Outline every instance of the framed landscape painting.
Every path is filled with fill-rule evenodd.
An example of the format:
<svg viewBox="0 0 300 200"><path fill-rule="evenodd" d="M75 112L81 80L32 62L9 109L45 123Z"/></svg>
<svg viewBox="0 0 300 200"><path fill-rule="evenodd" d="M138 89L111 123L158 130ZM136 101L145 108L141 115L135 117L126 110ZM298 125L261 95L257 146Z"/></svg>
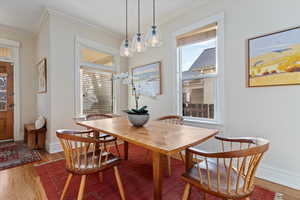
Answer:
<svg viewBox="0 0 300 200"><path fill-rule="evenodd" d="M161 62L154 62L156 63L152 63L145 65L132 68L132 75L135 86L141 95L153 97L162 94L161 87Z"/></svg>
<svg viewBox="0 0 300 200"><path fill-rule="evenodd" d="M249 39L248 42L248 56L247 77L247 81L248 87L276 86L281 85L289 85L300 84L300 27L290 29L265 35Z"/></svg>
<svg viewBox="0 0 300 200"><path fill-rule="evenodd" d="M44 58L37 64L38 72L38 91L36 92L41 93L46 93L47 91L47 63L46 58Z"/></svg>

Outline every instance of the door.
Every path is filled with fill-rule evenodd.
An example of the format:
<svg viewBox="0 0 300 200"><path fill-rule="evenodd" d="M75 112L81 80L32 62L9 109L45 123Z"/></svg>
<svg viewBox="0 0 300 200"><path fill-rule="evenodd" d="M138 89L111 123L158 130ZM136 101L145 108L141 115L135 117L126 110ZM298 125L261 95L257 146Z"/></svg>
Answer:
<svg viewBox="0 0 300 200"><path fill-rule="evenodd" d="M13 90L14 92L13 85L13 65L10 63L4 62L0 62L0 140L6 140L13 139L13 117L14 109L13 94L14 96Z"/></svg>

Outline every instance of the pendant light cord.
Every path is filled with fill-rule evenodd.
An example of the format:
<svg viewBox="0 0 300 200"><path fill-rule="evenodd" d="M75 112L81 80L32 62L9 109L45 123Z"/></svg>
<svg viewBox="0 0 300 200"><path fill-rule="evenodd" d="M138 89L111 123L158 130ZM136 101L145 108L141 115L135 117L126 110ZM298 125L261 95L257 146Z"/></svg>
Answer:
<svg viewBox="0 0 300 200"><path fill-rule="evenodd" d="M126 0L126 40L128 40L128 0Z"/></svg>
<svg viewBox="0 0 300 200"><path fill-rule="evenodd" d="M155 12L156 14L155 10L156 12L155 7L155 0L153 0L153 25L154 27L156 23L156 19Z"/></svg>
<svg viewBox="0 0 300 200"><path fill-rule="evenodd" d="M138 0L138 32L140 35L140 6L141 8L140 4L140 0Z"/></svg>

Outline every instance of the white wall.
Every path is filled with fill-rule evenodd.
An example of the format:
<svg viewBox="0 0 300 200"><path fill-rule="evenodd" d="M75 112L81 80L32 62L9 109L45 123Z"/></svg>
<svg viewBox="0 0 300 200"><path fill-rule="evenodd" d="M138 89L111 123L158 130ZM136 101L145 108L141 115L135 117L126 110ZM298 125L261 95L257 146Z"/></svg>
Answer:
<svg viewBox="0 0 300 200"><path fill-rule="evenodd" d="M172 51L172 33L181 28L198 22L207 17L223 12L225 13L225 75L224 124L222 128L226 135L237 136L255 136L267 138L271 141L271 147L269 151L266 155L258 171L258 176L296 188L300 189L300 157L297 152L300 152L299 143L300 139L299 128L299 118L300 108L297 104L300 98L300 86L265 87L259 88L246 88L245 80L246 60L246 48L245 43L247 38L280 30L300 25L299 19L300 15L299 11L300 1L296 0L254 0L250 1L240 0L216 0L210 2L208 5L191 10L185 15L181 16L170 22L161 26L163 34L164 45L161 48L149 50L145 53L136 56L130 59L129 64L130 67L149 63L160 60L163 64L163 94L155 100L147 98L142 98L142 104L149 105L151 114L154 118L176 112L173 107L175 98L173 93L174 89L173 81L175 68L172 64L172 59L171 55Z"/></svg>
<svg viewBox="0 0 300 200"><path fill-rule="evenodd" d="M40 62L43 58L47 58L47 92L45 93L37 93L36 96L37 102L36 108L37 106L37 115L41 115L45 117L47 121L47 127L49 131L51 126L50 115L50 102L49 104L50 96L50 89L49 84L51 79L50 78L50 72L49 74L50 69L49 50L49 39L50 35L49 30L49 17L47 13L43 18L39 29L39 33L37 34L36 51L36 63ZM49 134L46 134L46 142L47 144L51 141L50 140Z"/></svg>
<svg viewBox="0 0 300 200"><path fill-rule="evenodd" d="M31 123L35 119L36 115L36 110L35 103L36 105L35 94L35 71L34 69L35 65L34 60L35 62L35 38L34 34L22 30L0 25L0 38L5 39L17 41L21 43L20 50L20 85L14 87L20 87L19 92L20 90L20 118L21 116L20 123L20 131L21 133L19 138L15 138L18 140L23 140L23 128L25 123Z"/></svg>
<svg viewBox="0 0 300 200"><path fill-rule="evenodd" d="M68 128L80 128L75 125L73 118L75 117L75 38L78 37L90 40L112 48L118 49L121 42L121 39L116 36L98 28L89 25L59 13L50 12L50 16L49 20L50 26L50 52L49 50L50 58L50 66L48 71L50 74L50 81L49 85L51 93L49 101L50 101L51 125L50 129L47 134L50 134L50 142L48 145L48 150L52 152L60 150L60 146L57 140L55 132L57 129ZM124 97L121 102L119 109L127 108L127 88L122 87L120 98ZM120 63L122 71L127 71L127 60L121 60Z"/></svg>

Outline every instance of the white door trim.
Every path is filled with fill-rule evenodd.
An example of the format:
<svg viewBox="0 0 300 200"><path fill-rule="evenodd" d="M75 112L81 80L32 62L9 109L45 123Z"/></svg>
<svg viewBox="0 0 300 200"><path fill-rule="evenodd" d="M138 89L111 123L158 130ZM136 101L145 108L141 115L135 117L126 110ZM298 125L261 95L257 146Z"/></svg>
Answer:
<svg viewBox="0 0 300 200"><path fill-rule="evenodd" d="M19 52L20 44L19 42L0 38L0 46L4 46L12 49L13 53L13 57L9 59L0 59L0 61L12 63L14 67L13 72L14 70L14 120L14 134L13 138L15 141L24 139L22 137L20 126L21 121L21 117L20 110L21 112L20 101L20 71Z"/></svg>

